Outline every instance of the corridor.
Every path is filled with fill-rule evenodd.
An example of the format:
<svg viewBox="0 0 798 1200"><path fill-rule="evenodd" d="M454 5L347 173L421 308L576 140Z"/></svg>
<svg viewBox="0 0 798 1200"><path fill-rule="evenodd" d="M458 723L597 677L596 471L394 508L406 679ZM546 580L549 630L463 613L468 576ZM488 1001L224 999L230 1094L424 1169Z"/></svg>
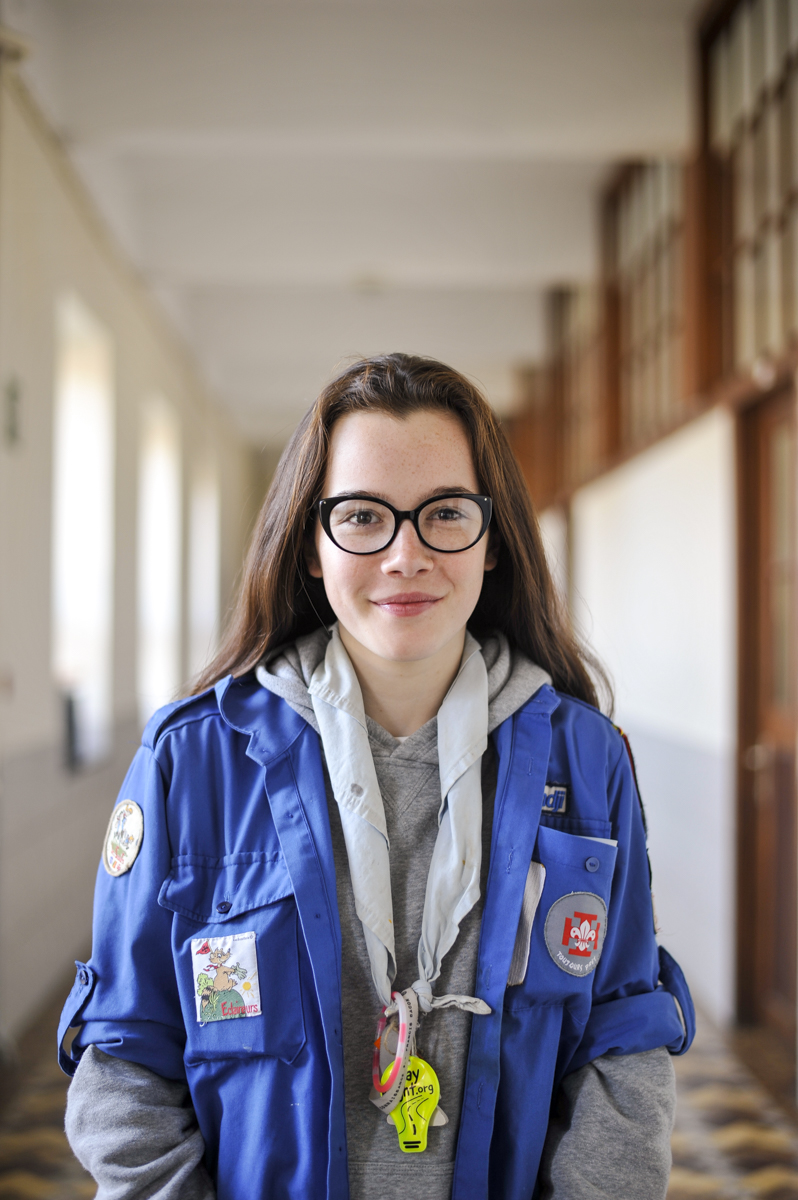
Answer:
<svg viewBox="0 0 798 1200"><path fill-rule="evenodd" d="M187 694L223 644L257 517L290 437L320 390L353 359L396 351L443 360L479 386L499 419L533 501L564 620L608 672L600 706L629 735L646 816L658 938L680 964L703 1016L694 1050L675 1061L680 1095L669 1197L798 1197L798 0L0 0L0 960L36 946L35 970L0 971L0 1197L90 1197L93 1186L70 1155L61 1130L66 1082L54 1064L54 1027L76 956L86 953L102 836L145 725L157 708Z"/></svg>

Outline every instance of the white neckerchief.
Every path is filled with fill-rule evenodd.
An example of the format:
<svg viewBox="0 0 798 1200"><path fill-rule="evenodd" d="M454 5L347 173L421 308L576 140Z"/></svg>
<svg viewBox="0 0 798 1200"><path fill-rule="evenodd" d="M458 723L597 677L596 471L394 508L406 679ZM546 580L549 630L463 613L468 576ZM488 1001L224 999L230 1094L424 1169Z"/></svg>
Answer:
<svg viewBox="0 0 798 1200"><path fill-rule="evenodd" d="M428 875L418 952L419 979L411 985L423 1010L453 1006L477 1013L490 1013L490 1008L479 998L459 995L432 996L432 983L438 978L444 956L456 940L460 923L478 900L482 847L481 758L487 746L488 710L488 676L479 643L468 632L459 670L437 713L441 805L438 817L439 829ZM357 914L363 925L374 983L383 1004L390 1007L396 968L388 837L383 804L371 752L361 688L335 624L324 659L314 671L309 688L335 799L340 811Z"/></svg>

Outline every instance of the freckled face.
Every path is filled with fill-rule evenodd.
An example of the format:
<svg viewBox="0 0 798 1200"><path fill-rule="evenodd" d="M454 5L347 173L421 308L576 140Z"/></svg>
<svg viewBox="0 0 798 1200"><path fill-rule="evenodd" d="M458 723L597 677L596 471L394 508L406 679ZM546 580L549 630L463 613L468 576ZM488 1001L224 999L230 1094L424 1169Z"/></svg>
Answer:
<svg viewBox="0 0 798 1200"><path fill-rule="evenodd" d="M340 550L317 523L313 553L308 556L310 574L323 579L327 597L344 631L374 655L392 661L420 661L451 650L453 638L462 645L466 623L478 602L485 571L495 564L486 535L470 549L452 555L431 550L421 543L411 522L404 521L393 543L381 553L359 556ZM325 498L355 492L384 499L399 510L411 510L442 489L479 491L468 439L458 419L438 412L417 412L402 420L380 413L346 414L334 425L323 492Z"/></svg>

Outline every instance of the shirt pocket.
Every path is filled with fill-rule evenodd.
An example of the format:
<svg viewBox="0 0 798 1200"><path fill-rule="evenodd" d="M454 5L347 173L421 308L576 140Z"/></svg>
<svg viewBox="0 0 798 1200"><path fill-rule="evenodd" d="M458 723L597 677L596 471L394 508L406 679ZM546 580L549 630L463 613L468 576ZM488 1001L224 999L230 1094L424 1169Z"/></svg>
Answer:
<svg viewBox="0 0 798 1200"><path fill-rule="evenodd" d="M172 948L186 1034L186 1064L223 1059L271 1056L291 1062L306 1042L299 972L299 924L292 886L282 854L253 852L214 858L197 855L176 856L158 897L160 905L173 913Z"/></svg>
<svg viewBox="0 0 798 1200"><path fill-rule="evenodd" d="M509 1012L543 1005L568 1005L578 1019L588 1019L593 973L599 962L609 919L609 901L618 845L610 841L610 824L591 822L590 836L540 826L533 859L545 866L545 881L531 928L528 966L522 983L507 988L505 1006Z"/></svg>

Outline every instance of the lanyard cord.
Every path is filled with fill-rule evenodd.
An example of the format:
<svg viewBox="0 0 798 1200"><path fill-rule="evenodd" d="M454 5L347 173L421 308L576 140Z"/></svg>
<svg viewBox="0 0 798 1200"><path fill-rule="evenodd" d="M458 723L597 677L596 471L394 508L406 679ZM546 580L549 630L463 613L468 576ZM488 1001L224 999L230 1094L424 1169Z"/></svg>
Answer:
<svg viewBox="0 0 798 1200"><path fill-rule="evenodd" d="M378 1023L372 1061L372 1088L369 1098L381 1112L389 1113L395 1108L404 1091L409 1059L415 1051L415 1040L418 1023L418 998L411 987L403 992L393 992L391 996L391 1006L398 1014L399 1027L396 1054L385 1083L381 1083L380 1060L380 1045L389 1020L388 1006L383 1008Z"/></svg>

